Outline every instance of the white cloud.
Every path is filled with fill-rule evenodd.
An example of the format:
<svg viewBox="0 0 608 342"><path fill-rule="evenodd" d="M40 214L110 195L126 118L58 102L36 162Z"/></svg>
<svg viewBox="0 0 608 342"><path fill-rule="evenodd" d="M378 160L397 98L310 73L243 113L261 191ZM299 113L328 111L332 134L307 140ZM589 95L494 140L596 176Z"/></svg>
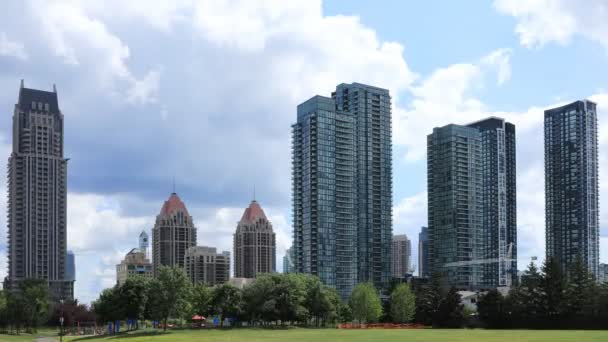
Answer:
<svg viewBox="0 0 608 342"><path fill-rule="evenodd" d="M481 61L487 65L494 66L497 70L497 81L498 85L502 85L510 79L511 73L510 58L512 54L512 49L498 49L483 57Z"/></svg>
<svg viewBox="0 0 608 342"><path fill-rule="evenodd" d="M516 31L520 38L520 43L527 48L540 47L550 42L556 42L563 45L568 44L574 36L579 35L590 40L596 41L608 49L608 3L603 0L589 0L585 1L567 0L495 0L494 5L498 11L512 16L517 19Z"/></svg>
<svg viewBox="0 0 608 342"><path fill-rule="evenodd" d="M5 32L0 32L0 56L5 56L14 57L21 60L28 60L28 55L25 50L24 45L21 43L9 40Z"/></svg>

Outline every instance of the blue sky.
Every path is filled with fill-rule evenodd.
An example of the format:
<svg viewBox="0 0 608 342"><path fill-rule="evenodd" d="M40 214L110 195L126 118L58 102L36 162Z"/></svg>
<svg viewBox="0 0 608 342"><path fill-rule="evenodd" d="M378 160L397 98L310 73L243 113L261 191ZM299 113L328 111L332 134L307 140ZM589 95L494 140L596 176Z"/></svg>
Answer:
<svg viewBox="0 0 608 342"><path fill-rule="evenodd" d="M423 2L342 0L314 1L237 0L209 1L68 1L9 0L0 16L0 93L0 155L6 160L10 151L11 116L22 77L27 87L50 90L56 82L66 126L66 157L70 157L68 208L68 245L76 254L77 271L76 294L84 303L95 299L100 290L115 283L115 265L136 243L140 230L150 230L175 177L177 191L185 202L198 228L199 244L230 250L236 223L251 199L253 186L277 233L279 269L282 255L291 241L290 192L290 126L296 119L296 105L317 94L328 95L337 83L358 81L390 89L393 100L394 184L394 232L407 234L412 239L415 265L418 228L426 223L426 136L436 126L469 122L491 115L504 117L517 126L519 264L522 269L532 256L544 257L542 111L546 108L581 98L591 98L599 104L600 172L608 167L608 77L608 4L601 0L427 1ZM0 277L6 273L5 238L0 240ZM602 260L608 263L608 229L602 228ZM0 212L6 208L5 184L0 181ZM603 200L600 223L608 228L608 208ZM608 193L608 180L600 178L601 197Z"/></svg>

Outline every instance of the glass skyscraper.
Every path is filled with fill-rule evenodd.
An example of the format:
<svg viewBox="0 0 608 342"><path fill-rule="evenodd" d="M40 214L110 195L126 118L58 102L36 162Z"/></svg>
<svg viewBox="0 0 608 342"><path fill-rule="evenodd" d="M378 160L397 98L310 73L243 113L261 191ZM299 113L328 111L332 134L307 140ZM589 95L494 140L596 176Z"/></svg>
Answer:
<svg viewBox="0 0 608 342"><path fill-rule="evenodd" d="M598 276L599 254L598 158L598 145L596 104L587 99L544 111L545 152L546 257L555 257L563 270L568 274L569 265L580 256L591 272Z"/></svg>
<svg viewBox="0 0 608 342"><path fill-rule="evenodd" d="M357 282L371 281L379 289L388 289L391 273L392 205L391 108L390 96L388 90L356 83L338 85L331 98L316 96L298 106L297 123L293 125L293 171L294 263L296 271L318 275L324 283L335 287L344 299L348 297Z"/></svg>
<svg viewBox="0 0 608 342"><path fill-rule="evenodd" d="M419 234L418 251L418 273L420 277L424 277L426 278L430 277L429 268L429 248L428 231L428 227L421 227L421 230Z"/></svg>
<svg viewBox="0 0 608 342"><path fill-rule="evenodd" d="M429 250L430 256L429 273L438 272L444 275L449 285L465 289L479 289L511 286L516 279L515 273L517 268L515 148L515 126L501 119L492 117L465 126L451 125L435 129L428 139Z"/></svg>

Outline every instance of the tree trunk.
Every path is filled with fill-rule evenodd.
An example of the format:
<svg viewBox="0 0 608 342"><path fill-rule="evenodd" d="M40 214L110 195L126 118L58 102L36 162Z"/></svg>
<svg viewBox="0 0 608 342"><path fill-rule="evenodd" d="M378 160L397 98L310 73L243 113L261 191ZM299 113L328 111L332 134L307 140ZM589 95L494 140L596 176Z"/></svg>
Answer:
<svg viewBox="0 0 608 342"><path fill-rule="evenodd" d="M163 331L166 332L167 326L167 317L165 317L164 320Z"/></svg>

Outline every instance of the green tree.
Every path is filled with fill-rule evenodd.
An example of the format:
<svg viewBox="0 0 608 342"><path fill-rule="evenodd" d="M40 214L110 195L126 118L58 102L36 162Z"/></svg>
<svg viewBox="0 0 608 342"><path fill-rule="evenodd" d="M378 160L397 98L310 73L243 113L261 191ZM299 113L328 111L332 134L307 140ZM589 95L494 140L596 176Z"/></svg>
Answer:
<svg viewBox="0 0 608 342"><path fill-rule="evenodd" d="M509 312L509 322L514 325L519 326L526 326L531 327L537 325L540 318L544 314L543 299L543 295L541 291L541 284L544 278L532 261L522 276L519 286L512 288L509 294L505 300L505 312Z"/></svg>
<svg viewBox="0 0 608 342"><path fill-rule="evenodd" d="M212 304L213 312L219 316L220 320L220 326L223 326L225 318L236 318L240 313L242 301L242 295L239 289L229 284L223 284L214 288L213 291Z"/></svg>
<svg viewBox="0 0 608 342"><path fill-rule="evenodd" d="M142 277L129 277L118 289L118 299L119 303L122 308L122 311L126 318L131 319L136 321L136 329L139 329L139 320L143 318L149 292L148 290L149 284L149 280Z"/></svg>
<svg viewBox="0 0 608 342"><path fill-rule="evenodd" d="M452 328L458 328L462 326L463 318L464 318L463 305L461 302L461 298L456 289L452 287L445 296L443 296L437 312L433 320L433 326Z"/></svg>
<svg viewBox="0 0 608 342"><path fill-rule="evenodd" d="M480 296L477 305L477 309L480 320L489 328L495 328L504 327L506 319L505 304L505 300L501 293L495 289L489 291L485 294Z"/></svg>
<svg viewBox="0 0 608 342"><path fill-rule="evenodd" d="M559 264L555 258L551 257L545 261L542 270L543 275L540 283L541 299L542 307L547 319L550 321L556 321L562 318L564 310L565 280Z"/></svg>
<svg viewBox="0 0 608 342"><path fill-rule="evenodd" d="M100 293L99 298L92 303L92 310L96 313L97 321L100 323L112 322L123 318L124 311L122 306L120 302L120 297L118 285L114 287L105 289Z"/></svg>
<svg viewBox="0 0 608 342"><path fill-rule="evenodd" d="M582 258L578 256L569 268L569 275L564 297L564 314L570 323L574 320L581 321L588 321L597 315L599 302L598 288L593 276L584 263Z"/></svg>
<svg viewBox="0 0 608 342"><path fill-rule="evenodd" d="M434 317L436 316L442 299L441 277L437 272L431 276L429 283L420 287L416 294L416 321L425 325L432 325Z"/></svg>
<svg viewBox="0 0 608 342"><path fill-rule="evenodd" d="M174 267L160 266L157 277L150 282L148 298L149 304L147 311L152 318L162 320L163 322L163 330L166 330L168 317L183 317L188 310L192 284L182 269Z"/></svg>
<svg viewBox="0 0 608 342"><path fill-rule="evenodd" d="M47 282L39 279L27 279L19 283L19 290L22 301L24 315L26 327L36 332L38 327L42 322L46 322L47 318L49 305L48 284Z"/></svg>
<svg viewBox="0 0 608 342"><path fill-rule="evenodd" d="M399 284L391 293L390 307L391 317L394 323L407 323L411 322L414 318L416 309L416 298L414 294L411 290L409 284Z"/></svg>
<svg viewBox="0 0 608 342"><path fill-rule="evenodd" d="M203 283L198 283L193 286L192 293L191 301L192 309L193 314L205 316L209 314L210 310L211 301L213 297L213 294L211 289Z"/></svg>
<svg viewBox="0 0 608 342"><path fill-rule="evenodd" d="M382 314L382 305L376 289L371 283L359 283L354 289L351 295L349 302L354 319L362 323L376 323Z"/></svg>

